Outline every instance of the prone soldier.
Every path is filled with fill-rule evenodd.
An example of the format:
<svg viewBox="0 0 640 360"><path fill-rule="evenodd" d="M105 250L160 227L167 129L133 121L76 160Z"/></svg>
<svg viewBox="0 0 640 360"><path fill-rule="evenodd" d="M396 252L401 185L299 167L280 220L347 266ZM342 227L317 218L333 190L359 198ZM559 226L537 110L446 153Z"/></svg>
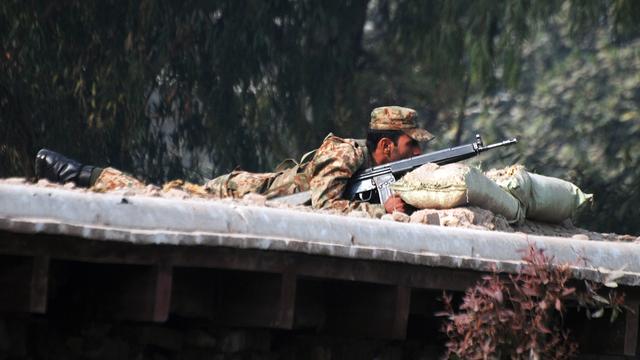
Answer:
<svg viewBox="0 0 640 360"><path fill-rule="evenodd" d="M311 194L311 203L314 208L332 209L344 212L355 210L363 211L376 218L394 211L407 212L408 207L399 196L392 196L383 204L373 204L365 201L349 200L341 198L350 178L359 170L407 158L421 154L420 143L430 141L434 136L426 130L418 127L416 123L416 110L397 106L376 107L372 112L366 140L348 139L329 134L317 150L307 153L299 163L292 160L285 161L271 173L252 173L238 170L218 177L197 188L196 192L204 192L219 197L229 197L240 198L249 193L257 193L271 198L309 190ZM111 167L103 168L83 164L46 149L41 149L36 156L36 176L53 182L62 183L72 182L81 187L87 187L97 191L106 191L125 188L142 188L146 185L137 179Z"/></svg>

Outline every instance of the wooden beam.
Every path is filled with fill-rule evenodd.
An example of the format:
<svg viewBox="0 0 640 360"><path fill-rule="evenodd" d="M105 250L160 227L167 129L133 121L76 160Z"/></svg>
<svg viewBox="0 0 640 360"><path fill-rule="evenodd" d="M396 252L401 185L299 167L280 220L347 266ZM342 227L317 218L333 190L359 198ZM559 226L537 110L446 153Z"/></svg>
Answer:
<svg viewBox="0 0 640 360"><path fill-rule="evenodd" d="M47 312L48 290L49 279L50 259L48 256L35 256L33 260L30 289L30 295L29 308L30 312L35 313L43 314Z"/></svg>
<svg viewBox="0 0 640 360"><path fill-rule="evenodd" d="M282 278L280 292L280 297L278 305L278 315L274 325L275 328L290 329L293 327L294 321L296 301L297 275L290 271L288 271L282 274Z"/></svg>
<svg viewBox="0 0 640 360"><path fill-rule="evenodd" d="M391 337L394 339L404 339L406 336L407 326L410 309L411 289L405 286L397 286L395 290L395 308L391 333Z"/></svg>
<svg viewBox="0 0 640 360"><path fill-rule="evenodd" d="M155 280L155 285L153 299L153 308L152 321L157 322L164 322L168 319L170 310L172 289L172 267L167 264L161 264L154 267L153 269Z"/></svg>
<svg viewBox="0 0 640 360"><path fill-rule="evenodd" d="M276 273L283 273L289 269L301 276L407 286L414 288L462 291L477 282L483 273L478 271L431 267L384 261L342 258L286 252L228 248L209 246L173 246L169 245L145 246L113 241L98 241L71 237L44 235L15 234L9 233L0 245L0 253L31 256L35 253L47 254L53 259L100 263L150 265L165 261L176 267L211 268Z"/></svg>
<svg viewBox="0 0 640 360"><path fill-rule="evenodd" d="M163 322L168 319L171 302L172 284L173 280L172 273L172 267L165 263L141 268L137 266L124 275L119 303L116 310L116 316L134 320L156 322Z"/></svg>
<svg viewBox="0 0 640 360"><path fill-rule="evenodd" d="M639 320L640 302L636 299L629 299L626 301L626 305L631 309L626 311L625 312L625 326L624 349L624 355L630 356L634 356L634 357L638 355L638 337L639 333L638 329L639 325Z"/></svg>

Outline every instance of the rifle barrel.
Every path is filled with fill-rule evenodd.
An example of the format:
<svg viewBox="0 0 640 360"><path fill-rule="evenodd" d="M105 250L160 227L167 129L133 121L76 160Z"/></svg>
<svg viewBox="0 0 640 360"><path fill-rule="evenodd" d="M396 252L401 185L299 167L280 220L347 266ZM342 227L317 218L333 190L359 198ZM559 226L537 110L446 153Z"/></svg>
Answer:
<svg viewBox="0 0 640 360"><path fill-rule="evenodd" d="M504 146L514 144L518 142L517 138L512 138L514 139L505 140L501 142L492 144L479 148L479 151L484 151L489 150L495 148Z"/></svg>

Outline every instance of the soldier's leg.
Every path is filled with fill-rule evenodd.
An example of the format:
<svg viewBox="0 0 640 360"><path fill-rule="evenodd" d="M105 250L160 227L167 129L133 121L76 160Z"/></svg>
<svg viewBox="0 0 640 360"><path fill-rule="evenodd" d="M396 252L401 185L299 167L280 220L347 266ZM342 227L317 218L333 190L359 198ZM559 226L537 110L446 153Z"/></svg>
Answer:
<svg viewBox="0 0 640 360"><path fill-rule="evenodd" d="M254 173L236 170L230 173L218 177L206 183L204 187L207 192L218 197L224 198L226 197L241 198L248 193L254 193L263 194L268 190L278 173Z"/></svg>
<svg viewBox="0 0 640 360"><path fill-rule="evenodd" d="M309 190L309 177L305 174L304 169L297 166L280 172L274 178L268 189L262 194L269 198L273 198L292 194Z"/></svg>
<svg viewBox="0 0 640 360"><path fill-rule="evenodd" d="M36 156L35 163L35 174L38 179L46 179L52 182L64 184L69 182L73 182L80 187L89 187L92 175L96 169L94 166L85 165L75 160L66 157L53 151L45 149L41 149Z"/></svg>
<svg viewBox="0 0 640 360"><path fill-rule="evenodd" d="M52 182L63 184L71 182L75 184L79 187L91 188L97 191L106 191L121 188L143 188L144 184L138 180L115 169L111 168L104 169L94 166L81 164L81 163L50 150L42 149L37 154L35 163L36 167L36 177L40 179L44 178Z"/></svg>
<svg viewBox="0 0 640 360"><path fill-rule="evenodd" d="M102 169L93 176L90 183L91 190L99 192L103 192L121 189L141 189L145 188L145 184L139 180L114 168L108 167L103 169Z"/></svg>

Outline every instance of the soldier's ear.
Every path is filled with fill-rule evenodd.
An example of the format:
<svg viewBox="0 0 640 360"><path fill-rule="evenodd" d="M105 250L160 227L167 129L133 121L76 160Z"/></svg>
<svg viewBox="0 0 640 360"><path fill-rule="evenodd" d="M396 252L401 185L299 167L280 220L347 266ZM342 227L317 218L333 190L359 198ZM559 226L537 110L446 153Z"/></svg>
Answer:
<svg viewBox="0 0 640 360"><path fill-rule="evenodd" d="M393 143L392 140L386 137L383 137L378 141L377 146L379 148L383 148L388 147Z"/></svg>
<svg viewBox="0 0 640 360"><path fill-rule="evenodd" d="M394 144L394 143L390 138L384 137L379 140L377 144L377 148L382 151L382 153L386 155L386 156L390 156L391 151Z"/></svg>

